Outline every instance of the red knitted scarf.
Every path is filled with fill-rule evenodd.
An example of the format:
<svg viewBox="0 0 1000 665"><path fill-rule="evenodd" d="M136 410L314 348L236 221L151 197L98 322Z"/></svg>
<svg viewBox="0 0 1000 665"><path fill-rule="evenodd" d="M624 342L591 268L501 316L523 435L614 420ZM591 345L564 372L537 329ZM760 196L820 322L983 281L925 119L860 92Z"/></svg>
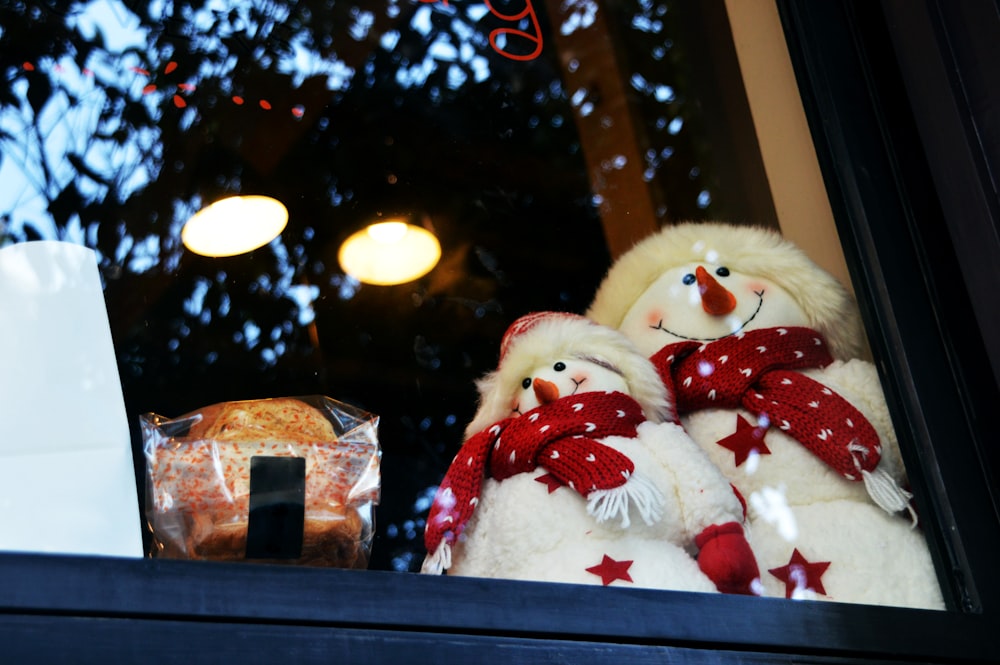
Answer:
<svg viewBox="0 0 1000 665"><path fill-rule="evenodd" d="M619 392L590 392L565 397L531 410L518 417L507 418L468 439L450 466L436 494L425 528L425 544L429 553L435 553L442 542L452 545L464 529L478 502L483 480L487 475L499 480L543 466L559 482L570 487L585 497L595 491L613 489L625 484L634 470L631 460L622 453L594 440L613 435L634 437L638 425L645 420L641 407L633 398Z"/></svg>
<svg viewBox="0 0 1000 665"><path fill-rule="evenodd" d="M710 408L743 408L758 416L758 427L775 426L801 443L829 466L849 480L862 480L863 472L871 472L879 463L881 451L878 435L870 423L855 407L829 388L795 370L824 367L834 362L821 335L812 329L799 327L752 330L708 343L690 341L670 344L651 357L668 388L673 389L679 414Z"/></svg>

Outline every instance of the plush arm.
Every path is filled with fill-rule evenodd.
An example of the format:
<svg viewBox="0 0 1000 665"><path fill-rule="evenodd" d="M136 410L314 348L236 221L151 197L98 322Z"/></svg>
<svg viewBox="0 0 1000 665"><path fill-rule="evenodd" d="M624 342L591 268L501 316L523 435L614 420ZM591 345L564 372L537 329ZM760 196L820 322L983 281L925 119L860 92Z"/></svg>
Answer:
<svg viewBox="0 0 1000 665"><path fill-rule="evenodd" d="M645 423L639 427L639 435L668 477L678 506L683 532L678 539L678 543L688 547L699 533L711 525L733 521L742 522L744 517L744 508L729 482L718 468L679 425Z"/></svg>

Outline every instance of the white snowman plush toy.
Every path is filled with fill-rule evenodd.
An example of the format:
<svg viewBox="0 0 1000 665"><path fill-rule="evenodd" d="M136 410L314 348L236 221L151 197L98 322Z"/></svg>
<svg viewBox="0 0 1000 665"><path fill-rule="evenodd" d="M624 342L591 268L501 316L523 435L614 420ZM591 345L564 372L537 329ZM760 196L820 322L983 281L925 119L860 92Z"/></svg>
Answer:
<svg viewBox="0 0 1000 665"><path fill-rule="evenodd" d="M663 420L674 407L651 362L617 331L569 313L539 312L523 316L512 324L502 340L499 367L477 382L481 402L466 432L466 439L440 485L427 520L425 539L428 554L421 572L483 577L744 594L759 592L759 571L744 533L744 508L727 480L678 424Z"/></svg>
<svg viewBox="0 0 1000 665"><path fill-rule="evenodd" d="M602 324L618 328L649 356L674 396L678 414L685 429L747 500L750 540L762 573L764 595L939 609L945 607L926 542L916 522L898 445L875 366L862 358L864 339L858 312L844 287L777 232L761 228L706 222L666 226L617 259L599 288L586 316Z"/></svg>

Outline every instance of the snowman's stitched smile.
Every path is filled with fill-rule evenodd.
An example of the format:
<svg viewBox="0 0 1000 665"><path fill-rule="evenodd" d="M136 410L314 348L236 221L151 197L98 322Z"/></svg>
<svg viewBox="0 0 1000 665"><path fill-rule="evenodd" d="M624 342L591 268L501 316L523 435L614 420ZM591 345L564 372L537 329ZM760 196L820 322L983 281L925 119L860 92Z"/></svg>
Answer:
<svg viewBox="0 0 1000 665"><path fill-rule="evenodd" d="M760 291L753 291L759 298L757 306L751 315L737 328L728 334L717 337L694 337L683 335L664 327L662 319L655 325L648 326L652 329L660 330L675 337L682 339L696 341L716 341L733 335L738 333L746 327L756 316L760 312L763 302L764 289Z"/></svg>

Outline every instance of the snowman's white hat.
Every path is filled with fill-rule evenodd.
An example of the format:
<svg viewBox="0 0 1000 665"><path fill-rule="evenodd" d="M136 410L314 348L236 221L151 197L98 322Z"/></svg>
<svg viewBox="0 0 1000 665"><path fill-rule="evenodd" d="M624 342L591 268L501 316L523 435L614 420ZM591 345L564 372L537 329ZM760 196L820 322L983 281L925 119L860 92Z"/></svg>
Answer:
<svg viewBox="0 0 1000 665"><path fill-rule="evenodd" d="M628 387L629 395L639 403L647 419L661 423L673 413L672 399L651 362L620 332L579 315L561 312L535 312L519 318L509 327L502 340L498 368L476 382L479 395L479 408L466 430L466 439L510 415L511 400L524 378L539 365L563 358L594 360L621 373Z"/></svg>
<svg viewBox="0 0 1000 665"><path fill-rule="evenodd" d="M667 269L685 264L706 261L709 254L713 257L710 263L724 265L734 271L767 279L779 285L789 293L807 316L810 326L823 334L834 357L840 359L863 357L867 350L859 313L853 299L840 282L813 262L804 252L777 232L768 228L736 225L719 222L686 222L665 227L641 241L615 261L599 288L587 313L588 317L602 324L617 328L640 295Z"/></svg>

